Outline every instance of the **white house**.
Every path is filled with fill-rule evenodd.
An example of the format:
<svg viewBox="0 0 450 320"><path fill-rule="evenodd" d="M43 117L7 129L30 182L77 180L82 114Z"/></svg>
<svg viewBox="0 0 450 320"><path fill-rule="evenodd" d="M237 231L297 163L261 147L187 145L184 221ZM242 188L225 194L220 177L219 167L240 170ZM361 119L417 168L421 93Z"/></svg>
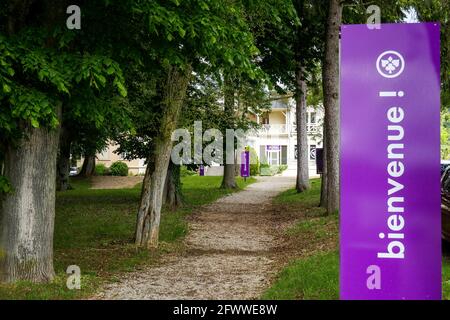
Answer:
<svg viewBox="0 0 450 320"><path fill-rule="evenodd" d="M271 110L263 116L251 115L250 119L261 125L261 129L251 131L251 135L247 137L249 146L255 149L261 162L273 165L279 165L284 164L289 166L285 174L296 176L297 166L296 158L297 142L295 114L295 102L293 98L280 96L271 102ZM323 106L307 107L307 128L309 152L309 166L310 176L316 176L315 154L316 148L322 148ZM103 163L108 167L115 161L122 161L128 164L130 170L130 174L141 174L145 173L145 163L144 159L137 159L130 161L125 160L122 155L115 154L114 151L118 146L111 143L108 148L101 153L97 154L97 163ZM217 165L206 169L206 175L223 175L223 166Z"/></svg>
<svg viewBox="0 0 450 320"><path fill-rule="evenodd" d="M274 165L287 164L290 172L294 175L296 174L297 158L297 143L296 120L296 113L295 102L293 98L282 98L272 101L271 111L262 117L255 116L254 119L257 123L261 124L262 128L254 133L249 139L249 145L254 148L257 152L261 161ZM316 166L315 162L316 148L322 148L322 136L323 118L324 114L322 105L317 107L307 107L307 128L309 152L309 166L310 176L316 176Z"/></svg>

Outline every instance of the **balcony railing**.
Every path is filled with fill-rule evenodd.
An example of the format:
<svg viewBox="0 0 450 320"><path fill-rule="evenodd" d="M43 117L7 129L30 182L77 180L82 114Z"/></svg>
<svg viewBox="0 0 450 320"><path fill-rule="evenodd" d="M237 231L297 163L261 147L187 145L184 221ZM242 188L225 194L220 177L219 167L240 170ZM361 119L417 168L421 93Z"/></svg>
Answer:
<svg viewBox="0 0 450 320"><path fill-rule="evenodd" d="M319 133L319 126L316 124L307 124L307 134L315 134ZM295 133L297 130L295 123L292 127L292 133Z"/></svg>
<svg viewBox="0 0 450 320"><path fill-rule="evenodd" d="M260 129L259 132L265 134L286 134L288 133L287 126L286 124L262 124Z"/></svg>
<svg viewBox="0 0 450 320"><path fill-rule="evenodd" d="M307 124L307 133L310 134L314 134L318 133L319 128L317 124Z"/></svg>

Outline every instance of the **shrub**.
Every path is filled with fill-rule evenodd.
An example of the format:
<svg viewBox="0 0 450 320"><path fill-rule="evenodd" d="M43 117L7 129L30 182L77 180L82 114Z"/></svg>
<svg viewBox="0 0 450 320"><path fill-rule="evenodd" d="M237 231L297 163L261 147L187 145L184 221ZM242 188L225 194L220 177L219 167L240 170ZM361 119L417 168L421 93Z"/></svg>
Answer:
<svg viewBox="0 0 450 320"><path fill-rule="evenodd" d="M111 165L110 170L111 175L116 176L127 176L128 174L128 167L126 163L120 161L116 161L118 162L115 162Z"/></svg>
<svg viewBox="0 0 450 320"><path fill-rule="evenodd" d="M260 174L260 165L258 156L256 151L254 148L250 148L250 174L251 176L255 176Z"/></svg>
<svg viewBox="0 0 450 320"><path fill-rule="evenodd" d="M281 173L289 167L286 165L269 165L261 164L260 176L272 176L276 174L280 174Z"/></svg>
<svg viewBox="0 0 450 320"><path fill-rule="evenodd" d="M180 176L183 177L197 175L197 172L192 170L185 166L181 166L180 171Z"/></svg>
<svg viewBox="0 0 450 320"><path fill-rule="evenodd" d="M261 171L260 175L263 176L272 176L278 173L279 173L279 166L261 166Z"/></svg>
<svg viewBox="0 0 450 320"><path fill-rule="evenodd" d="M103 164L97 164L95 167L95 175L99 176L103 176L108 174L108 168Z"/></svg>

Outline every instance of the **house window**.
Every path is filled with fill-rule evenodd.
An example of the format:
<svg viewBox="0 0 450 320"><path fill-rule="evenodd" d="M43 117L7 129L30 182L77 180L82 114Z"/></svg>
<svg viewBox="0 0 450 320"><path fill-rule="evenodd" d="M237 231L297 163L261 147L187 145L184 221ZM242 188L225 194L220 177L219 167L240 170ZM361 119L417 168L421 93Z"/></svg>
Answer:
<svg viewBox="0 0 450 320"><path fill-rule="evenodd" d="M279 165L280 161L280 152L279 150L277 151L267 151L267 156L270 165Z"/></svg>
<svg viewBox="0 0 450 320"><path fill-rule="evenodd" d="M309 123L312 124L316 124L316 112L311 112L310 115Z"/></svg>

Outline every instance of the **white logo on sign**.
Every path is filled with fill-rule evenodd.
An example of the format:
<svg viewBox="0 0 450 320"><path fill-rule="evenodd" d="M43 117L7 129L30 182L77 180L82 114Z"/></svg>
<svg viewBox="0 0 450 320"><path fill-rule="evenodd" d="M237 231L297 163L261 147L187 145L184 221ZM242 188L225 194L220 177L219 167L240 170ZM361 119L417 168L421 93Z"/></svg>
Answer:
<svg viewBox="0 0 450 320"><path fill-rule="evenodd" d="M386 78L393 78L397 77L404 71L405 63L403 56L397 51L390 50L386 51L379 55L376 64L377 69L380 74L381 75Z"/></svg>

